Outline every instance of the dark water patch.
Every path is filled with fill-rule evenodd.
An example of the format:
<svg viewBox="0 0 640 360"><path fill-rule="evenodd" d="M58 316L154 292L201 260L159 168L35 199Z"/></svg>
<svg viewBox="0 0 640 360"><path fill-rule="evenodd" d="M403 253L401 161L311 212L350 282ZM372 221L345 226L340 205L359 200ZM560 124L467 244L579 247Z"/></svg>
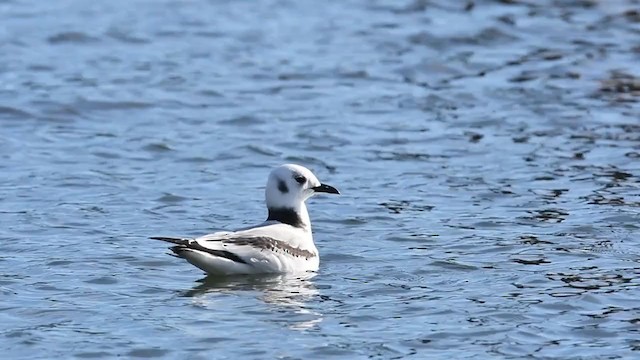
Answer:
<svg viewBox="0 0 640 360"><path fill-rule="evenodd" d="M108 152L102 151L97 151L92 153L94 156L105 159L116 159L121 158L121 155L117 153Z"/></svg>
<svg viewBox="0 0 640 360"><path fill-rule="evenodd" d="M524 236L520 236L522 243L530 245L546 245L553 244L553 242L539 239L537 236L531 235L528 235Z"/></svg>
<svg viewBox="0 0 640 360"><path fill-rule="evenodd" d="M632 74L621 71L612 71L607 79L601 81L599 90L613 102L637 102L640 96L640 78Z"/></svg>
<svg viewBox="0 0 640 360"><path fill-rule="evenodd" d="M539 197L543 199L552 200L560 198L563 194L569 192L569 189L552 189L550 190L532 190L533 193L539 196ZM553 178L550 179L546 178L542 180L556 180Z"/></svg>
<svg viewBox="0 0 640 360"><path fill-rule="evenodd" d="M15 119L24 120L28 119L32 117L32 115L26 111L17 108L6 106L0 106L0 118L5 119Z"/></svg>
<svg viewBox="0 0 640 360"><path fill-rule="evenodd" d="M86 207L80 208L80 210L92 213L96 213L105 214L109 212L105 209L101 207L97 206L88 206L90 207Z"/></svg>
<svg viewBox="0 0 640 360"><path fill-rule="evenodd" d="M56 69L53 66L45 64L30 64L29 66L28 64L28 69L33 71L38 72L42 71L43 72L48 72L53 71Z"/></svg>
<svg viewBox="0 0 640 360"><path fill-rule="evenodd" d="M640 206L640 201L631 201L627 200L623 197L617 196L606 196L598 194L594 194L585 198L588 202L588 204L599 205L621 206L638 207Z"/></svg>
<svg viewBox="0 0 640 360"><path fill-rule="evenodd" d="M74 354L74 356L78 358L89 359L110 358L112 358L115 354L104 351L91 351L87 352L79 352Z"/></svg>
<svg viewBox="0 0 640 360"><path fill-rule="evenodd" d="M127 355L134 358L155 358L162 357L170 353L170 350L161 349L153 348L137 348L127 352Z"/></svg>
<svg viewBox="0 0 640 360"><path fill-rule="evenodd" d="M88 280L85 281L86 283L100 285L110 285L118 283L117 279L113 277L98 277L100 278L95 278Z"/></svg>
<svg viewBox="0 0 640 360"><path fill-rule="evenodd" d="M559 209L555 209L551 208L551 209L536 210L530 211L526 211L530 214L532 214L532 216L521 217L521 219L528 220L533 220L542 222L559 223L563 222L569 215L569 213L563 210Z"/></svg>
<svg viewBox="0 0 640 360"><path fill-rule="evenodd" d="M161 153L164 152L173 151L173 150L168 144L164 143L151 143L142 147L142 149L151 152Z"/></svg>
<svg viewBox="0 0 640 360"><path fill-rule="evenodd" d="M124 43L139 45L143 44L147 44L151 42L150 40L141 36L134 34L130 31L118 28L111 28L104 34L111 38L117 40Z"/></svg>
<svg viewBox="0 0 640 360"><path fill-rule="evenodd" d="M447 269L451 270L466 271L471 271L478 270L479 268L475 266L467 264L465 264L455 261L451 260L445 261L440 260L432 262L428 265Z"/></svg>
<svg viewBox="0 0 640 360"><path fill-rule="evenodd" d="M262 124L265 122L264 120L254 116L242 116L223 120L219 120L218 123L222 125L237 126L248 126Z"/></svg>
<svg viewBox="0 0 640 360"><path fill-rule="evenodd" d="M410 211L418 211L416 212L431 211L435 206L425 205L418 205L414 204L410 201L406 200L392 200L392 201L380 203L379 205L384 207L389 210L389 212L396 214L400 214L401 212Z"/></svg>
<svg viewBox="0 0 640 360"><path fill-rule="evenodd" d="M552 263L550 261L541 256L537 255L530 255L525 257L521 255L519 255L512 258L511 261L518 264L527 265L540 265Z"/></svg>
<svg viewBox="0 0 640 360"><path fill-rule="evenodd" d="M173 194L169 193L165 194L161 197L156 199L157 202L160 202L168 204L173 204L185 201L190 200L189 198Z"/></svg>
<svg viewBox="0 0 640 360"><path fill-rule="evenodd" d="M197 156L193 157L189 157L181 159L179 160L183 162L194 163L198 163L207 164L211 162L213 160L212 159L205 157L200 156Z"/></svg>
<svg viewBox="0 0 640 360"><path fill-rule="evenodd" d="M484 136L483 134L467 131L466 133L465 131L465 136L467 136L469 140L469 142L474 143L478 143Z"/></svg>
<svg viewBox="0 0 640 360"><path fill-rule="evenodd" d="M638 284L631 283L632 279L622 274L611 273L607 272L599 273L599 268L584 269L589 273L551 273L546 275L550 280L559 281L565 284L564 286L583 291L606 291L608 288L621 286L624 287L637 287Z"/></svg>
<svg viewBox="0 0 640 360"><path fill-rule="evenodd" d="M62 32L51 36L47 38L48 42L55 45L60 44L91 44L99 42L99 38L95 37L83 32L77 31L70 31L68 32Z"/></svg>
<svg viewBox="0 0 640 360"><path fill-rule="evenodd" d="M64 266L68 265L73 264L73 262L68 260L54 260L56 261L51 261L46 264L48 266Z"/></svg>

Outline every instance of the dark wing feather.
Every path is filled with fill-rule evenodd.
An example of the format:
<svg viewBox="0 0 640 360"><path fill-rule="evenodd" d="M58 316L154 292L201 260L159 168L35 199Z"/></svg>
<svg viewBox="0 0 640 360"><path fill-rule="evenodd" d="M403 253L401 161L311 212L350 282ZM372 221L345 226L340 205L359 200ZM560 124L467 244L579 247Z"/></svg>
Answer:
<svg viewBox="0 0 640 360"><path fill-rule="evenodd" d="M231 252L224 250L210 249L203 246L198 243L192 239L179 238L165 237L152 237L149 239L159 240L172 243L177 245L170 248L176 255L180 255L182 252L190 250L195 250L207 253L216 256L224 258L240 263L247 264L247 262L238 256Z"/></svg>
<svg viewBox="0 0 640 360"><path fill-rule="evenodd" d="M179 245L187 245L193 239L183 238L163 237L150 237L150 239L163 241L168 242Z"/></svg>

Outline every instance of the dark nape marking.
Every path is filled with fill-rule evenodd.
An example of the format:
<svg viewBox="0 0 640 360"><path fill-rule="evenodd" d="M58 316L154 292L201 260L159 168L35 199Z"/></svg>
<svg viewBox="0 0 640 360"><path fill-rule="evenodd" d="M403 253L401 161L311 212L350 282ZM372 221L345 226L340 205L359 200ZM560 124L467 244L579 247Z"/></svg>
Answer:
<svg viewBox="0 0 640 360"><path fill-rule="evenodd" d="M287 208L269 208L267 221L272 220L276 221L296 227L303 228L305 225L299 215L295 210Z"/></svg>
<svg viewBox="0 0 640 360"><path fill-rule="evenodd" d="M218 250L206 248L194 241L186 245L175 246L171 248L172 251L179 255L181 251L191 249L200 251L216 256L228 259L238 263L247 264L247 262L238 256L231 252L224 250Z"/></svg>
<svg viewBox="0 0 640 360"><path fill-rule="evenodd" d="M276 251L286 253L295 257L303 257L307 259L317 256L314 252L294 247L284 242L268 237L242 237L244 238L223 239L222 242L238 245L251 246L258 249L265 250Z"/></svg>
<svg viewBox="0 0 640 360"><path fill-rule="evenodd" d="M278 180L278 188L280 192L284 193L288 193L289 190L284 180Z"/></svg>

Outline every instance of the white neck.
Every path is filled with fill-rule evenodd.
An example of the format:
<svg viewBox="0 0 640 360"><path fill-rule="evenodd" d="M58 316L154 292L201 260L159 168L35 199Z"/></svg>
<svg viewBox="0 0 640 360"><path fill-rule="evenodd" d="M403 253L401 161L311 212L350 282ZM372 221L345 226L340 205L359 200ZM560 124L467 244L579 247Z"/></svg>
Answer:
<svg viewBox="0 0 640 360"><path fill-rule="evenodd" d="M310 232L311 232L311 223L309 215L307 210L306 205L303 201L297 210L301 220L304 224L304 228Z"/></svg>

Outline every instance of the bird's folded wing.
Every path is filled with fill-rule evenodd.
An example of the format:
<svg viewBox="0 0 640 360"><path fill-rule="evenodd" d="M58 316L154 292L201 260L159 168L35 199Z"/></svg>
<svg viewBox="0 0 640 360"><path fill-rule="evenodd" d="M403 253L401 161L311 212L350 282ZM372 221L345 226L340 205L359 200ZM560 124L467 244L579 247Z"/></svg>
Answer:
<svg viewBox="0 0 640 360"><path fill-rule="evenodd" d="M231 239L241 239L261 237L271 238L275 240L284 242L294 246L299 245L302 240L306 239L311 235L303 230L292 227L286 224L278 223L266 223L262 225L233 232L219 232L202 236L194 239L199 242L227 242Z"/></svg>
<svg viewBox="0 0 640 360"><path fill-rule="evenodd" d="M296 257L301 257L308 258L316 256L315 251L300 246L301 239L310 235L297 229L292 229L289 225L283 224L270 224L268 225L260 226L236 232L218 233L206 235L193 240L200 247L213 250L221 250L230 252L247 261L253 261L268 257L274 254L287 254Z"/></svg>

